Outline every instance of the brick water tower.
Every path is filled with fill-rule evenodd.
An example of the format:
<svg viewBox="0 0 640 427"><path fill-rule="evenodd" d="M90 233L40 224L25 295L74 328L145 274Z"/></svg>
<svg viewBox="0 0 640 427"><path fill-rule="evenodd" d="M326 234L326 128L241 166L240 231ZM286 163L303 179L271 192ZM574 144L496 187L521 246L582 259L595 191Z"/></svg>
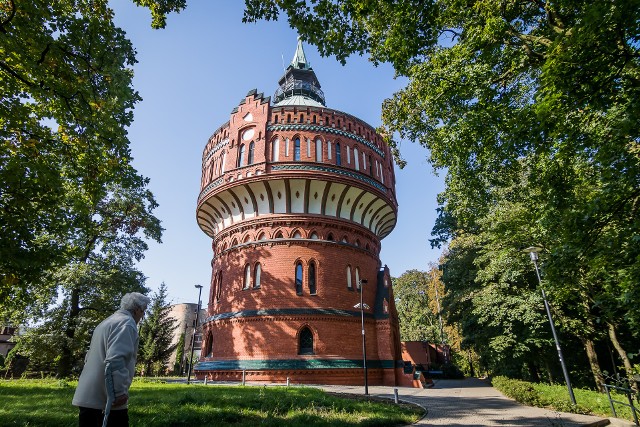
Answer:
<svg viewBox="0 0 640 427"><path fill-rule="evenodd" d="M201 189L197 205L197 221L201 229L212 238L212 276L208 302L208 314L203 327L204 341L200 359L195 371L197 377L215 380L239 380L244 373L248 381L285 381L289 377L293 383L363 384L363 341L359 301L362 295L369 384L397 385L403 382L399 332L389 271L380 261L381 240L394 229L397 217L393 164L389 148L372 127L354 116L326 107L320 84L298 41L294 57L278 84L273 100L254 90L250 91L231 112L230 120L218 128L209 139L203 152Z"/></svg>

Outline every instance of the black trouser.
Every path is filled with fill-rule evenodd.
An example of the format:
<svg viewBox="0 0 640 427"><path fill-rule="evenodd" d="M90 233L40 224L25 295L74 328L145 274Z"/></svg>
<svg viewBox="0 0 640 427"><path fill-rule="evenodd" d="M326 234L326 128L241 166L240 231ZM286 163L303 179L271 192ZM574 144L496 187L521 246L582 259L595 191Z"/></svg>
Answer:
<svg viewBox="0 0 640 427"><path fill-rule="evenodd" d="M84 407L79 407L79 427L102 427L103 421L103 411L99 409L88 408ZM120 410L111 410L108 419L108 427L129 427L128 409L122 409Z"/></svg>

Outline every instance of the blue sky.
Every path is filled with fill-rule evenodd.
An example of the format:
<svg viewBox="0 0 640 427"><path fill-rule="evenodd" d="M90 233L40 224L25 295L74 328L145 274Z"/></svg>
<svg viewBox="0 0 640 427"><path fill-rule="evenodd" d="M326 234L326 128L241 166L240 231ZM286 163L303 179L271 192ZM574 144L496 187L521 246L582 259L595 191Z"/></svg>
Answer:
<svg viewBox="0 0 640 427"><path fill-rule="evenodd" d="M296 47L296 32L290 29L286 20L245 24L241 23L244 1L192 1L183 13L170 15L165 30L151 30L149 10L137 7L129 0L112 0L116 24L125 30L137 52L138 63L134 68L134 86L144 100L135 108L135 120L129 131L135 168L151 179L150 186L160 206L155 212L165 228L162 244L149 243L150 247L139 267L148 278L147 285L155 291L163 280L167 285L172 303L195 302L197 298L196 284L203 284L203 301L208 293L211 270L211 240L197 227L195 211L200 182L202 151L210 135L230 118L230 112L251 88L272 96L286 64L291 61ZM442 251L431 249L428 240L436 215L436 194L443 190L443 175L435 176L426 160L427 151L413 142L402 141L401 151L408 164L403 170L396 168L396 189L399 206L398 223L394 231L382 241L381 262L389 266L392 276L398 276L410 269L427 270L429 262L436 262ZM375 67L363 57L351 57L343 67L333 58L321 58L314 46L304 44L305 52L322 86L328 107L354 115L375 127L381 124L381 102L405 85L405 79L394 79L393 69L387 65Z"/></svg>

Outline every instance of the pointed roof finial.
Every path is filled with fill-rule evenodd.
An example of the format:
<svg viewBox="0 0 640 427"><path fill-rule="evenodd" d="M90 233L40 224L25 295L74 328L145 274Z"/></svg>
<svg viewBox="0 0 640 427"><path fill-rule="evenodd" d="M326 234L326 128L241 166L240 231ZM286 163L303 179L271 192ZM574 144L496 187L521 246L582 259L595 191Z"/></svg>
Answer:
<svg viewBox="0 0 640 427"><path fill-rule="evenodd" d="M307 61L306 56L303 49L301 37L299 35L297 38L297 47L294 56L290 65L297 69L310 70L312 65Z"/></svg>

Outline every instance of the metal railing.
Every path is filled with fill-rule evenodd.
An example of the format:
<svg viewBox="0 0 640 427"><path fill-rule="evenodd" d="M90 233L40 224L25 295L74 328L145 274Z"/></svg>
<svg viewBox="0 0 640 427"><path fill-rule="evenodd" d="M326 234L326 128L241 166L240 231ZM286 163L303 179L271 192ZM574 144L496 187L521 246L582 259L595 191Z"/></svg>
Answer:
<svg viewBox="0 0 640 427"><path fill-rule="evenodd" d="M612 412L614 417L617 417L617 414L614 403L629 407L633 416L634 422L636 425L640 425L638 418L638 414L640 410L634 406L633 399L633 391L629 388L622 387L606 384L604 384L607 394ZM610 392L610 388L621 392L627 396L628 403L616 400L613 399Z"/></svg>

